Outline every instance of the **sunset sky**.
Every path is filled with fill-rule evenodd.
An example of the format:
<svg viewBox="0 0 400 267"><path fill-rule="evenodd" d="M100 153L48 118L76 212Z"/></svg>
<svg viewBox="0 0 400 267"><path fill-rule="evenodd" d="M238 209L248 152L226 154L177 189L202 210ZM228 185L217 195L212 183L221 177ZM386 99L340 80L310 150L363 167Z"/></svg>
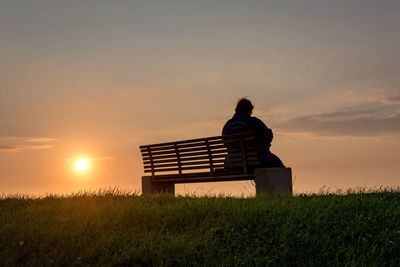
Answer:
<svg viewBox="0 0 400 267"><path fill-rule="evenodd" d="M265 121L276 135L271 148L293 171L295 192L318 192L322 187L334 190L358 187L400 186L400 1L390 0L375 1L369 0L331 1L311 0L273 1L251 0L246 1L226 0L179 1L163 0L132 1L124 0L107 1L103 0L40 0L34 1L0 0L0 192L37 194L66 193L112 187L140 191L140 178L144 172L138 145L144 144L219 135L226 120L232 116L237 99L247 96L255 105L254 115ZM255 189L249 181L233 183L177 186L177 193L247 193ZM90 158L89 169L79 173L75 165L78 158Z"/></svg>

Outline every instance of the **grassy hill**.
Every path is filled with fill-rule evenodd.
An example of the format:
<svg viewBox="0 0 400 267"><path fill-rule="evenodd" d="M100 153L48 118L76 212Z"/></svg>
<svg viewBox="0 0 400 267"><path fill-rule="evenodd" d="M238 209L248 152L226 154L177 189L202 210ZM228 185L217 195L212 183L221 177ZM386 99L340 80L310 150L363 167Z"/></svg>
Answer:
<svg viewBox="0 0 400 267"><path fill-rule="evenodd" d="M337 266L400 266L400 191L386 191L375 193L354 193L340 196L331 194L305 196L265 196L243 199L223 197L192 198L188 197L150 196L141 197L118 193L80 194L64 197L50 196L39 199L14 196L0 198L0 266L79 266L96 265L137 266L281 266L289 265L322 266L332 265Z"/></svg>

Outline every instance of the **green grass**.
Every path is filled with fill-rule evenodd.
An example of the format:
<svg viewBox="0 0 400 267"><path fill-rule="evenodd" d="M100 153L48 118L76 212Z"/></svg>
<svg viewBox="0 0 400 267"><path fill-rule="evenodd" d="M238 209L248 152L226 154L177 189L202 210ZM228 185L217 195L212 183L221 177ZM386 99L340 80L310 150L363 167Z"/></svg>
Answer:
<svg viewBox="0 0 400 267"><path fill-rule="evenodd" d="M210 197L198 198L191 197L147 196L142 197L121 193L77 194L69 196L50 196L37 199L21 196L0 196L0 266L86 266L90 265L139 266L295 266L400 266L400 191L394 190L371 193L363 193L286 196L262 196L255 198Z"/></svg>

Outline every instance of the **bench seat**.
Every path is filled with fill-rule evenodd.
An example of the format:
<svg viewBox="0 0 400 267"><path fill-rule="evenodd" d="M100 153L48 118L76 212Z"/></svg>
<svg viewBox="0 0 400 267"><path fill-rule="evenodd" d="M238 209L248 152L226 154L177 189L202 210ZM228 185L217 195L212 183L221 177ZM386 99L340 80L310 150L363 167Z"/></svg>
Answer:
<svg viewBox="0 0 400 267"><path fill-rule="evenodd" d="M204 172L202 173L194 173L184 174L180 177L176 175L158 175L154 178L153 176L143 176L144 179L152 179L158 183L169 182L174 182L175 184L184 183L189 183L212 182L234 181L253 180L255 178L254 174L233 174L233 173L210 176L210 173Z"/></svg>

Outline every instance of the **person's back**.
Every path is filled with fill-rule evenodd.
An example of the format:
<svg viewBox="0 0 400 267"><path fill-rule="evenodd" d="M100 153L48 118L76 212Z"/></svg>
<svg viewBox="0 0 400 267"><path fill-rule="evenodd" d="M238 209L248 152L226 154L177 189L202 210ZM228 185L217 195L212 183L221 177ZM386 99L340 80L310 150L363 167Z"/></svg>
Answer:
<svg viewBox="0 0 400 267"><path fill-rule="evenodd" d="M237 133L252 132L255 134L256 139L259 146L259 157L261 161L260 167L285 167L281 160L277 156L270 152L270 148L273 137L272 130L265 125L260 119L251 116L254 107L248 99L243 98L238 101L236 108L234 116L226 122L224 126L222 131L222 135L237 134Z"/></svg>

